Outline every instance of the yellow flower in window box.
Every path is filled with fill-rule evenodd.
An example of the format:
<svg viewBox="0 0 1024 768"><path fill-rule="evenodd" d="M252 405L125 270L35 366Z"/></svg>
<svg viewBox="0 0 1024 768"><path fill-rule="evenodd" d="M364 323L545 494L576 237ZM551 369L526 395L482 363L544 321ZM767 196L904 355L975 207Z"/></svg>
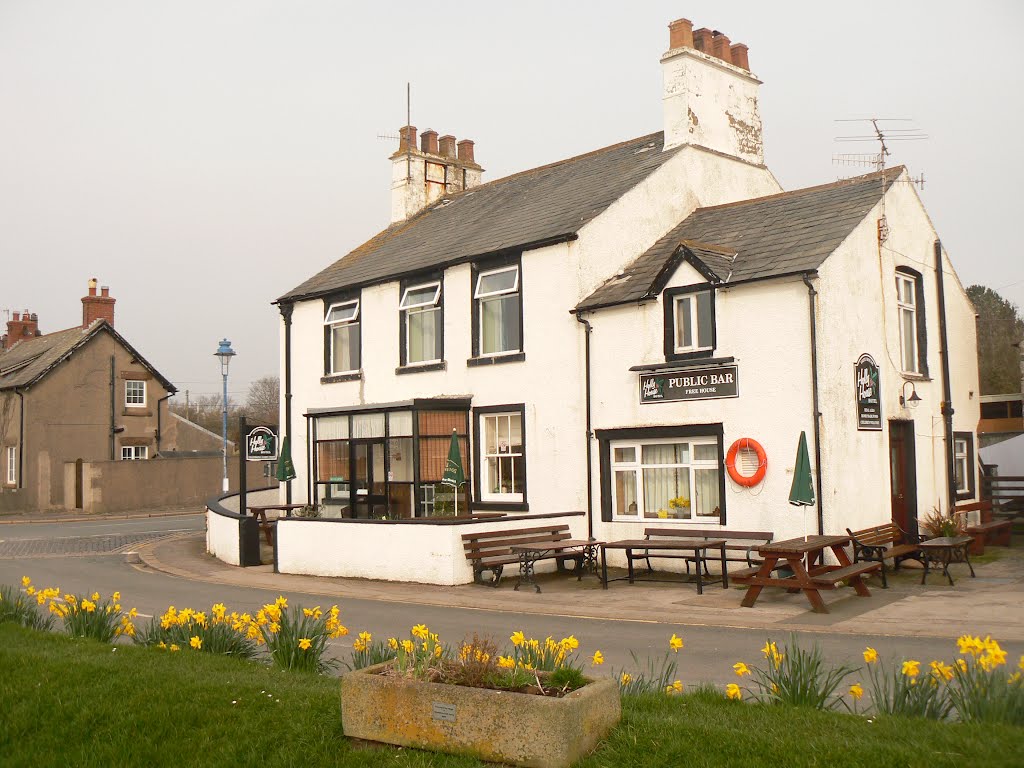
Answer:
<svg viewBox="0 0 1024 768"><path fill-rule="evenodd" d="M671 509L684 509L689 507L691 502L687 496L679 496L668 500L668 503Z"/></svg>

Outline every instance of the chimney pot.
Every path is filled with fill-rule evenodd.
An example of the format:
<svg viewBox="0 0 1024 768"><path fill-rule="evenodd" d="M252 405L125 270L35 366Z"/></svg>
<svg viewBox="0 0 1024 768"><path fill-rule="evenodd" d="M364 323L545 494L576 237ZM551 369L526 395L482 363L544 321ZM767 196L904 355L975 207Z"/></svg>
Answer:
<svg viewBox="0 0 1024 768"><path fill-rule="evenodd" d="M426 154L439 155L438 142L438 135L436 131L428 129L423 132L420 137L421 145L421 151Z"/></svg>
<svg viewBox="0 0 1024 768"><path fill-rule="evenodd" d="M102 286L102 295L96 296L96 278L89 282L89 295L82 298L82 327L87 329L95 320L104 319L112 326L114 325L114 313L116 300L109 295L109 286Z"/></svg>
<svg viewBox="0 0 1024 768"><path fill-rule="evenodd" d="M693 32L694 48L710 55L712 54L712 30L705 28L701 28Z"/></svg>
<svg viewBox="0 0 1024 768"><path fill-rule="evenodd" d="M457 156L459 160L468 163L475 163L474 156L474 142L467 139L463 139L457 143Z"/></svg>
<svg viewBox="0 0 1024 768"><path fill-rule="evenodd" d="M730 40L726 35L719 33L712 36L712 54L718 58L729 63L732 63L730 48Z"/></svg>
<svg viewBox="0 0 1024 768"><path fill-rule="evenodd" d="M737 43L730 46L730 51L733 64L745 70L749 71L748 46L741 43Z"/></svg>
<svg viewBox="0 0 1024 768"><path fill-rule="evenodd" d="M456 138L452 135L444 135L439 138L439 152L442 156L454 159L456 156Z"/></svg>
<svg viewBox="0 0 1024 768"><path fill-rule="evenodd" d="M101 296L104 297L109 297L109 286L102 286L101 289Z"/></svg>
<svg viewBox="0 0 1024 768"><path fill-rule="evenodd" d="M21 317L19 312L14 312L13 315L13 321L18 322L20 321Z"/></svg>
<svg viewBox="0 0 1024 768"><path fill-rule="evenodd" d="M692 21L682 18L672 22L668 25L670 33L670 50L685 47L694 48Z"/></svg>
<svg viewBox="0 0 1024 768"><path fill-rule="evenodd" d="M399 151L402 152L406 151L410 148L416 149L416 140L417 130L415 126L405 126L399 129L400 142Z"/></svg>

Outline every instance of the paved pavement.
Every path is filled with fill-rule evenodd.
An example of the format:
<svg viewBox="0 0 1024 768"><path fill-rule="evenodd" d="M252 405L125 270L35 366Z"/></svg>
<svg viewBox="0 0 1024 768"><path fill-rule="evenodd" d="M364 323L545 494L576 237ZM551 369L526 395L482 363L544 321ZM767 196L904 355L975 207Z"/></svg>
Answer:
<svg viewBox="0 0 1024 768"><path fill-rule="evenodd" d="M848 588L823 593L830 614L813 614L804 596L766 588L754 608L741 608L742 589L708 585L700 596L692 584L614 582L604 591L595 577L585 576L582 581L562 575L540 576L541 595L528 588L513 592L514 578L505 578L497 590L477 585L448 587L368 580L275 574L269 565L241 569L227 565L206 554L203 534L171 535L139 546L138 553L144 563L153 569L192 580L288 593L301 593L415 605L431 605L512 613L692 626L906 637L954 638L962 634L990 634L1005 642L1024 642L1024 541L1017 539L1013 548L992 548L975 564L976 578L970 578L966 564L951 565L956 584L952 586L938 573L929 574L927 585L921 586L921 570L908 567L889 578L890 588L884 591L877 579L870 579L871 598L859 598Z"/></svg>

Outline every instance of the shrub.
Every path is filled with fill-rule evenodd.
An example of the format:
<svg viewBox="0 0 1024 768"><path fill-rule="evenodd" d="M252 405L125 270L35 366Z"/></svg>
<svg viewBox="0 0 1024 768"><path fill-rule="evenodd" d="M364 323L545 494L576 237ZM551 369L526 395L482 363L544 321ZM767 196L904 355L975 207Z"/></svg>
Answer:
<svg viewBox="0 0 1024 768"><path fill-rule="evenodd" d="M0 585L0 622L12 622L33 629L47 631L52 629L54 622L53 614L43 614L39 609L46 601L59 595L59 589L54 587L38 590L32 585L29 577L25 575L22 579L22 586L25 591L25 595L8 585Z"/></svg>
<svg viewBox="0 0 1024 768"><path fill-rule="evenodd" d="M324 658L327 640L348 634L348 630L340 622L338 605L333 605L325 614L318 605L312 609L296 606L289 608L285 597L281 596L273 603L264 605L256 615L256 624L270 653L272 663L276 666L287 670L323 673L332 669L338 663Z"/></svg>
<svg viewBox="0 0 1024 768"><path fill-rule="evenodd" d="M209 653L251 659L257 655L261 634L257 625L249 614L227 613L225 606L219 603L212 605L209 618L206 613L187 608L179 610L171 605L159 619L151 619L148 625L136 634L134 640L138 644L166 649L173 647L184 647Z"/></svg>

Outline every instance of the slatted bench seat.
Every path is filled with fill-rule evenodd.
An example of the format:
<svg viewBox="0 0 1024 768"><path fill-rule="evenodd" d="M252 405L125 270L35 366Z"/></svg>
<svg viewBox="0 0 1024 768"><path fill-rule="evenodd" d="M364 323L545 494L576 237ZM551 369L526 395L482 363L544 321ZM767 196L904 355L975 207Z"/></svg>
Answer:
<svg viewBox="0 0 1024 768"><path fill-rule="evenodd" d="M502 529L473 532L462 536L465 553L473 568L475 583L498 587L505 565L522 563L521 555L512 551L512 547L536 546L538 551L544 550L544 544L555 544L573 539L568 524L515 529ZM573 561L578 572L582 570L584 557L582 553L554 553L538 556L536 560L555 560L560 571L564 571L567 559ZM486 571L491 575L488 579L483 578Z"/></svg>
<svg viewBox="0 0 1024 768"><path fill-rule="evenodd" d="M854 577L874 572L884 568L884 562L857 562L853 564L811 574L811 581L817 585L833 587L838 584Z"/></svg>
<svg viewBox="0 0 1024 768"><path fill-rule="evenodd" d="M980 541L980 545L972 546L972 552L979 554L983 553L985 544L996 546L1010 546L1013 520L993 520L991 521L969 526L966 529L967 534L974 536L976 543Z"/></svg>
<svg viewBox="0 0 1024 768"><path fill-rule="evenodd" d="M911 535L901 529L896 523L892 522L857 531L846 529L851 538L854 550L854 563L866 562L880 563L883 588L887 588L886 567L887 561L892 561L894 570L898 570L902 561L911 559L923 562L918 543Z"/></svg>
<svg viewBox="0 0 1024 768"><path fill-rule="evenodd" d="M727 562L736 562L745 563L749 568L737 570L729 569L729 579L735 579L737 573L756 572L760 559L756 554L757 547L771 542L774 536L773 532L763 531L734 531L717 529L665 528L645 528L644 538L660 542L674 538L684 539L726 539L726 558ZM646 560L648 570L652 570L650 557L686 560L688 574L690 563L693 559L693 554L673 553L660 549L656 551L637 551L632 554L632 560ZM707 562L704 558L705 572Z"/></svg>

